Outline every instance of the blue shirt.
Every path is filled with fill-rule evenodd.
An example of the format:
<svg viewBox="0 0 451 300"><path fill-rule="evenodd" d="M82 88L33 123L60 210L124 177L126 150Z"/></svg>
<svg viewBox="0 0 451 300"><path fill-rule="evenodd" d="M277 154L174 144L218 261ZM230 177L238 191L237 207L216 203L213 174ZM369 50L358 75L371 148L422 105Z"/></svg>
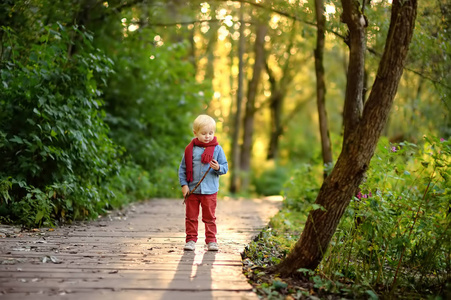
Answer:
<svg viewBox="0 0 451 300"><path fill-rule="evenodd" d="M219 189L219 176L227 173L228 169L228 163L223 150L221 146L217 145L214 150L213 157L219 164L219 170L215 170L211 169L194 193L197 194L208 194L206 195L217 193ZM193 148L193 181L188 183L186 180L186 170L185 157L183 156L182 160L179 167L179 172L178 170L180 184L181 186L188 185L190 190L191 191L195 186L202 178L205 173L209 167L209 163L205 164L201 163L201 156L206 148L195 146Z"/></svg>

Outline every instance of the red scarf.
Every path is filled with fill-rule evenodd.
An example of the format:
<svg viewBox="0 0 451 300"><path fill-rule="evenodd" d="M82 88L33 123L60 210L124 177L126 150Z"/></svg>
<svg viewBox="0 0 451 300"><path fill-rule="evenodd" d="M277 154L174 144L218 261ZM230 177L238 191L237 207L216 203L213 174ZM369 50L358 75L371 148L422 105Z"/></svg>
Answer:
<svg viewBox="0 0 451 300"><path fill-rule="evenodd" d="M215 136L214 139L208 143L204 143L198 140L198 138L194 138L188 145L185 149L185 154L186 174L186 178L187 182L193 181L193 145L206 148L201 156L201 162L205 164L210 163L213 158L213 155L215 147L218 143Z"/></svg>

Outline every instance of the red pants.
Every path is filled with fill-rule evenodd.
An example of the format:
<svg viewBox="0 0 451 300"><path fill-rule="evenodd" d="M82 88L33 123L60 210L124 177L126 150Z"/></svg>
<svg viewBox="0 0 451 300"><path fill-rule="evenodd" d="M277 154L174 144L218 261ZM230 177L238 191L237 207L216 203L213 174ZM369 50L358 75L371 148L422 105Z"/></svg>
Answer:
<svg viewBox="0 0 451 300"><path fill-rule="evenodd" d="M202 220L205 225L205 231L206 239L205 241L207 244L211 242L216 242L216 236L217 230L215 220L216 220L215 213L216 206L217 202L217 193L209 195L193 194L188 197L186 201L186 217L185 221L186 237L186 242L191 241L197 242L198 236L198 225L199 207L202 206Z"/></svg>

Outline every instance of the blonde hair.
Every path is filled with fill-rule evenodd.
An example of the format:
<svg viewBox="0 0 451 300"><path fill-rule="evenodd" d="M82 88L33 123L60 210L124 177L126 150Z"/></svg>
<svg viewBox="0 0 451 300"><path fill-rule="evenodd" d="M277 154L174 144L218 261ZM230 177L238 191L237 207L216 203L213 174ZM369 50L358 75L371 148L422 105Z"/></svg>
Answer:
<svg viewBox="0 0 451 300"><path fill-rule="evenodd" d="M204 115L200 115L194 120L193 124L193 128L192 128L194 132L198 132L200 130L205 127L209 127L214 129L215 130L216 128L216 124L215 120L211 117L207 115L203 114Z"/></svg>

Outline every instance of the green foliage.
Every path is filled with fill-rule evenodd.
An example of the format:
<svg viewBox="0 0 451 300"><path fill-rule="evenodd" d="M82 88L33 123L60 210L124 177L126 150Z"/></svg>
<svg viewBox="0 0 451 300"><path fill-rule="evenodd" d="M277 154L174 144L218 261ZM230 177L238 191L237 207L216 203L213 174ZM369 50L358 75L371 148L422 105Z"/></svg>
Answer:
<svg viewBox="0 0 451 300"><path fill-rule="evenodd" d="M288 230L283 233L282 227L278 226L284 218L283 212L281 212L270 221L276 223L274 227L279 229L273 230L272 226L262 230L258 237L246 247L243 254L244 262L244 272L246 276L252 280L258 294L266 299L284 299L284 295L288 293L288 285L278 278L268 277L262 269L278 264L289 252L296 239L292 237L292 233ZM291 223L287 222L285 225L292 228ZM299 225L294 219L293 224Z"/></svg>
<svg viewBox="0 0 451 300"><path fill-rule="evenodd" d="M257 194L266 196L275 195L280 195L284 185L288 178L288 172L287 168L279 165L274 166L276 167L269 168L263 171L261 175L257 178L252 179L255 186Z"/></svg>
<svg viewBox="0 0 451 300"><path fill-rule="evenodd" d="M298 166L298 167L290 178L285 184L283 192L285 199L283 205L286 209L303 212L307 214L310 210L319 208L314 204L320 187L320 180L318 176L318 168L308 164L304 164Z"/></svg>
<svg viewBox="0 0 451 300"><path fill-rule="evenodd" d="M271 218L269 226L261 231L257 238L246 247L244 255L252 261L254 265L261 267L268 267L279 263L289 252L299 236L305 221L306 220L299 216L299 212L293 212L287 209L282 209L278 214Z"/></svg>
<svg viewBox="0 0 451 300"><path fill-rule="evenodd" d="M356 284L346 279L343 274L336 272L332 277L327 274L323 274L307 269L299 269L298 272L304 278L298 281L295 278L289 279L288 283L277 277L277 274L267 274L266 269L276 265L287 255L299 238L301 232L306 219L305 213L297 210L291 210L284 208L275 216L270 220L270 227L263 229L258 237L246 247L243 254L244 258L244 272L251 280L258 294L266 299L285 299L289 295L296 299L302 299L304 297L313 295L318 296L323 295L325 299L332 294L334 294L355 299L367 299L369 295L373 299L378 299L377 295L366 285Z"/></svg>
<svg viewBox="0 0 451 300"><path fill-rule="evenodd" d="M327 253L318 270L322 274L329 279L311 277L317 288L321 287L328 290L346 292L350 287L336 289L338 282L353 282L352 287L374 298L374 292L384 294L384 290L389 292L404 293L414 288L419 294L443 293L449 279L450 251L449 237L451 233L450 204L450 176L451 142L443 139L425 137L425 142L421 146L406 142L391 145L386 139L381 139L364 182L360 187L360 191L352 201L341 221ZM284 207L289 211L280 212L281 218L290 214L297 214L297 219L304 220L311 209L316 196L318 184L308 166L297 172L286 184ZM274 232L279 232L279 237L293 230L286 227L286 222L273 222ZM367 290L369 286L373 287L375 291Z"/></svg>
<svg viewBox="0 0 451 300"><path fill-rule="evenodd" d="M354 198L340 224L330 248L329 255L325 259L321 268L327 273L337 270L343 273L346 277L375 286L381 285L393 288L397 285L408 290L414 286L418 290L433 289L442 293L449 275L450 258L448 254L450 250L449 237L451 233L450 224L450 190L449 180L451 171L449 168L451 156L450 142L443 139L425 138L425 145L421 147L410 143L390 144L386 141L382 140L369 168L367 179L361 186L361 192Z"/></svg>
<svg viewBox="0 0 451 300"><path fill-rule="evenodd" d="M156 34L151 31L144 30L138 34L131 33L122 41L113 58L115 62L115 76L109 80L109 89L105 92L105 96L107 116L106 120L111 129L110 135L114 141L125 148L133 161L149 172L150 178L159 188L156 196L167 197L171 196L176 197L180 195L179 189L173 189L179 186L176 171L182 156L184 148L192 138L192 132L190 124L195 117L193 111L201 111L201 105L206 103L211 95L208 83L200 84L195 81L193 65L186 58L189 45L183 42L159 46L154 45L153 41ZM142 40L148 38L148 43Z"/></svg>
<svg viewBox="0 0 451 300"><path fill-rule="evenodd" d="M140 171L131 165L123 164L121 157L123 150L116 146L108 136L108 127L103 123L104 114L100 97L108 76L112 73L112 61L91 46L92 36L76 27L67 28L59 24L52 27L47 27L39 42L27 48L19 43L11 29L3 27L3 33L8 36L3 41L2 47L10 50L8 57L2 57L0 73L3 87L0 91L0 120L1 124L0 161L1 212L3 220L13 220L25 226L53 225L55 220L78 219L95 216L106 208L117 207L127 202L126 197L116 198L115 193L123 193L138 186L144 190L152 190L148 182L140 183L132 183L127 176ZM71 56L67 51L74 37L78 38L84 43L78 46L78 54Z"/></svg>
<svg viewBox="0 0 451 300"><path fill-rule="evenodd" d="M288 285L288 284L284 282L279 279L276 279L269 283L265 282L264 282L260 285L258 287L259 294L265 298L266 299L285 299L285 296L281 295L281 291L282 293L287 289Z"/></svg>
<svg viewBox="0 0 451 300"><path fill-rule="evenodd" d="M259 236L257 241L251 243L246 247L244 255L252 261L255 265L263 267L267 267L279 263L282 258L286 256L289 251L289 243L286 243L283 247L281 241L284 240L277 237L279 236L272 234L271 228L267 228L262 231Z"/></svg>
<svg viewBox="0 0 451 300"><path fill-rule="evenodd" d="M88 3L60 1L53 2L17 0L0 4L0 12L3 22L0 33L1 75L0 125L0 217L2 221L19 223L28 226L50 225L71 220L93 217L107 209L117 208L131 201L157 196L180 196L176 171L185 147L192 137L189 124L211 96L209 81L199 85L195 79L195 69L189 58L190 45L181 39L176 42L157 43L158 34L150 29L128 30L130 25L138 18L149 16L159 18L164 8L149 12L146 4L125 5L111 2L91 7L87 14ZM71 24L84 23L89 30Z"/></svg>
<svg viewBox="0 0 451 300"><path fill-rule="evenodd" d="M360 187L360 191L351 202L341 221L322 263L317 270L298 270L307 277L315 290L363 299L377 299L379 295L388 298L395 298L401 295L408 298L444 296L449 288L450 256L451 217L450 212L451 144L449 140L425 137L423 144L418 145L406 142L394 144L382 138L373 158L365 180ZM303 225L310 210L318 208L312 205L318 191L310 189L318 186L318 181L311 167L305 165L286 183L284 207L271 221L271 229L262 231L257 241L250 243L245 252L246 256L247 273L259 287L266 281L267 295L276 291L267 280L263 280L265 272L258 267L270 267L279 262L299 238ZM283 292L295 295L303 290L292 291Z"/></svg>
<svg viewBox="0 0 451 300"><path fill-rule="evenodd" d="M451 4L446 1L438 1L434 2L419 2L419 9L418 20L416 23L416 29L414 33L412 44L409 50L410 54L409 64L413 66L416 70L420 70L434 84L428 88L435 91L436 98L441 100L430 101L430 99L417 97L415 100L415 106L421 106L421 102L425 102L421 110L425 118L420 121L427 121L428 116L434 117L429 122L436 125L438 130L438 134L448 136L451 134L449 113L451 109L451 87L449 83L451 80L451 64L450 60L451 50L451 34L449 29L451 25L451 20L450 16ZM423 88L422 85L424 78L420 80L419 88Z"/></svg>
<svg viewBox="0 0 451 300"><path fill-rule="evenodd" d="M418 143L418 132L428 132L435 135L450 136L450 111L451 107L450 94L450 76L451 64L450 59L451 49L450 42L451 36L449 28L450 24L449 12L451 7L447 1L423 1L418 3L418 13L412 42L409 47L409 55L405 70L398 89L396 102L385 134L391 137L392 141L400 142L405 140ZM372 50L367 57L366 69L369 84L373 81L385 44L385 39L389 26L391 5L386 1L373 1L367 5L365 11L369 24L367 28L367 46Z"/></svg>

